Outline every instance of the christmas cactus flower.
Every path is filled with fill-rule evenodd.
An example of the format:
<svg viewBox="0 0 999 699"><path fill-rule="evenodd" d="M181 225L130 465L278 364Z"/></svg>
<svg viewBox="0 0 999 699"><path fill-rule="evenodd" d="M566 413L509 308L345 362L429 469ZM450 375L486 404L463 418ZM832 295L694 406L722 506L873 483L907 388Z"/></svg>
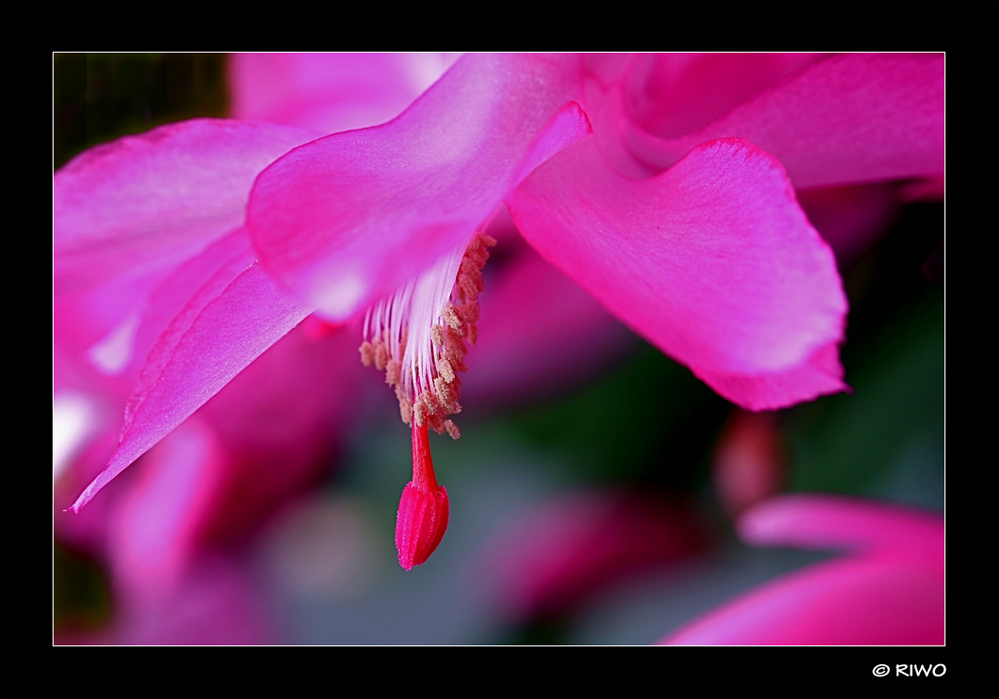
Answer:
<svg viewBox="0 0 999 699"><path fill-rule="evenodd" d="M772 581L714 611L661 641L672 645L940 645L944 643L944 530L942 516L906 508L840 497L809 495L787 495L766 501L747 511L739 520L738 532L747 543L763 546L789 546L819 549L846 549L847 557L821 563Z"/></svg>
<svg viewBox="0 0 999 699"><path fill-rule="evenodd" d="M943 55L887 55L705 57L468 55L460 59L398 117L383 125L278 146L260 153L248 176L204 176L214 154L242 163L271 127L197 121L185 128L230 133L233 146L224 157L219 141L171 140L185 125L145 137L150 150L171 141L167 168L119 143L106 167L87 153L56 176L57 274L62 250L101 263L69 265L81 277L107 266L141 264L151 275L198 244L209 272L189 284L186 301L155 311L171 318L150 352L127 408L120 446L104 471L72 506L78 510L109 480L181 422L257 356L314 310L332 324L364 319L361 359L385 370L413 435L414 477L401 502L397 538L404 567L422 563L440 541L447 523L447 496L433 475L426 430L459 436L455 423L466 354L477 339L483 268L493 241L484 231L504 203L526 242L628 325L731 401L750 410L778 408L846 389L838 356L847 308L833 255L799 206L795 189L940 178L943 170ZM234 208L223 225L201 225L219 201L247 201L244 220ZM102 188L107 196L88 197L88 188Z"/></svg>

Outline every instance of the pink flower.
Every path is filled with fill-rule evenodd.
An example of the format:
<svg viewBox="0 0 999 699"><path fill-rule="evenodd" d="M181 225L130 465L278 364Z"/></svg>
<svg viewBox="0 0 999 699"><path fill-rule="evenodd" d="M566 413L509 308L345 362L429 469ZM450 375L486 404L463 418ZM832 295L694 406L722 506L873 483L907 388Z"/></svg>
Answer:
<svg viewBox="0 0 999 699"><path fill-rule="evenodd" d="M489 239L480 235L504 202L524 239L613 313L728 399L750 409L776 408L845 389L838 357L847 307L832 255L796 202L794 188L938 177L942 174L942 55L674 57L472 55L464 57L396 119L384 125L320 138L285 153L255 178L244 224L254 247L249 250L238 212L253 176L267 160L308 139L303 133L266 126L203 121L170 127L84 155L56 176L56 225L70 243L57 248L57 269L75 281L127 264L153 275L214 240L196 259L210 271L188 285L146 363L126 413L121 443L105 470L72 506L77 511L109 480L181 422L250 362L316 308L328 320L347 323L365 313L365 358L385 369L398 394L403 419L458 434L448 415L457 412L464 356L477 334L479 292Z"/></svg>
<svg viewBox="0 0 999 699"><path fill-rule="evenodd" d="M677 498L622 491L594 490L569 494L543 503L522 516L512 529L503 532L483 550L482 588L490 589L496 607L505 619L521 623L555 618L575 610L596 592L629 575L657 565L672 564L686 559L705 548L709 538L691 507Z"/></svg>
<svg viewBox="0 0 999 699"><path fill-rule="evenodd" d="M846 550L849 555L779 578L729 603L661 641L673 645L935 645L944 644L944 530L941 516L889 505L830 496L790 495L771 499L747 511L738 522L739 535L750 544Z"/></svg>

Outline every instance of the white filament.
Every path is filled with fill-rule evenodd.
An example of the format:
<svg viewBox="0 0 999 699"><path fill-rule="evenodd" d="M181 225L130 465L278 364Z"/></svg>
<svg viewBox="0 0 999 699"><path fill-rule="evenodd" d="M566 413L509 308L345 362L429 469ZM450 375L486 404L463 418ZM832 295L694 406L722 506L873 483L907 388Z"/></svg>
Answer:
<svg viewBox="0 0 999 699"><path fill-rule="evenodd" d="M401 379L404 392L411 402L419 392L431 390L434 378L438 375L437 362L431 339L431 327L442 324L441 317L446 304L450 301L467 243L438 259L434 265L417 278L408 282L392 296L376 303L368 312L364 326L364 339L380 338L386 341L391 359L401 360ZM399 357L404 330L407 336L404 356Z"/></svg>

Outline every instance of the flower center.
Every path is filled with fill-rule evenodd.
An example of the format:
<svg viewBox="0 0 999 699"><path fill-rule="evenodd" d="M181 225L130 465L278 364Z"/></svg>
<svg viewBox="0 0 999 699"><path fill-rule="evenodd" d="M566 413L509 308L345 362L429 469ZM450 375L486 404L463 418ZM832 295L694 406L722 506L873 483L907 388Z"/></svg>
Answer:
<svg viewBox="0 0 999 699"><path fill-rule="evenodd" d="M461 381L456 372L468 370L463 360L469 345L477 342L478 295L483 289L481 270L489 256L488 248L497 242L486 234L476 233L467 246L441 258L430 270L369 310L364 326L364 341L360 348L362 363L386 371L386 382L395 388L402 419L412 430L413 479L403 489L397 517L396 540L400 565L407 570L426 561L442 540L449 519L449 505L446 490L436 482L428 439L428 426L440 434L446 431L455 440L460 436L458 427L446 416L460 412L459 398Z"/></svg>
<svg viewBox="0 0 999 699"><path fill-rule="evenodd" d="M479 307L477 297L483 289L481 270L489 256L488 248L497 242L489 236L479 233L474 236L467 246L441 258L430 270L369 310L364 325L364 341L360 348L362 363L386 371L386 382L395 388L403 421L409 426L415 418L416 427L427 425L438 434L446 432L456 440L460 435L458 428L447 416L458 413L461 381L456 372L468 370L463 360L470 344L475 345L478 334Z"/></svg>

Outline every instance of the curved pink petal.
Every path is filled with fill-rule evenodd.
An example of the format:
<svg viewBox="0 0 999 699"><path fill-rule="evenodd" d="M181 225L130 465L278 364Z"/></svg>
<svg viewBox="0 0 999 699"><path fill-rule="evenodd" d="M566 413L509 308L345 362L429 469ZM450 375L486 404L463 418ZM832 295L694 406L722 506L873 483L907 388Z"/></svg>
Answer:
<svg viewBox="0 0 999 699"><path fill-rule="evenodd" d="M150 354L149 373L142 378L140 386L126 410L126 421L119 447L104 470L84 491L70 509L76 512L92 498L104 485L201 406L246 366L295 326L311 312L278 288L270 277L255 264L234 278L218 296L206 303L184 332L175 335L168 330L162 338L164 353L160 354L155 346ZM182 311L178 320L182 326L191 320ZM200 305L205 299L195 298L191 304Z"/></svg>
<svg viewBox="0 0 999 699"><path fill-rule="evenodd" d="M418 96L442 75L458 56L454 54L412 53L238 53L229 55L228 64L232 116L237 119L266 121L318 129L327 134L381 124L397 116Z"/></svg>
<svg viewBox="0 0 999 699"><path fill-rule="evenodd" d="M944 579L942 567L936 570L893 558L867 556L856 559L824 563L774 581L730 603L659 642L674 645L934 645L944 643Z"/></svg>
<svg viewBox="0 0 999 699"><path fill-rule="evenodd" d="M577 57L476 54L464 57L397 119L382 126L332 135L291 152L264 171L253 188L246 219L262 264L283 283L311 301L330 317L341 320L378 297L394 292L445 254L451 254L487 222L506 194L533 168L590 130L585 116L574 101L580 93Z"/></svg>
<svg viewBox="0 0 999 699"><path fill-rule="evenodd" d="M242 224L247 195L257 174L280 155L323 134L279 125L208 119L197 119L165 126L90 149L69 162L54 175L54 272L56 292L85 289L119 275L138 276L175 264Z"/></svg>
<svg viewBox="0 0 999 699"><path fill-rule="evenodd" d="M795 187L812 187L936 176L943 174L944 102L944 54L850 54L831 57L791 74L777 84L695 132L669 139L658 138L628 119L622 124L623 136L635 158L653 169L666 169L699 143L715 138L737 136L751 141L781 161Z"/></svg>
<svg viewBox="0 0 999 699"><path fill-rule="evenodd" d="M810 548L856 548L880 551L886 554L903 552L910 557L923 550L942 555L944 540L943 520L940 516L912 509L842 497L819 495L788 495L766 501L744 513L738 524L740 536L749 543L764 546L794 546Z"/></svg>
<svg viewBox="0 0 999 699"><path fill-rule="evenodd" d="M740 139L723 139L700 146L669 170L646 180L628 180L605 167L592 138L584 140L537 169L506 201L523 236L544 256L604 304L614 314L736 404L755 410L781 407L844 389L835 348L842 338L846 302L831 251L808 223L778 162L752 144Z"/></svg>

